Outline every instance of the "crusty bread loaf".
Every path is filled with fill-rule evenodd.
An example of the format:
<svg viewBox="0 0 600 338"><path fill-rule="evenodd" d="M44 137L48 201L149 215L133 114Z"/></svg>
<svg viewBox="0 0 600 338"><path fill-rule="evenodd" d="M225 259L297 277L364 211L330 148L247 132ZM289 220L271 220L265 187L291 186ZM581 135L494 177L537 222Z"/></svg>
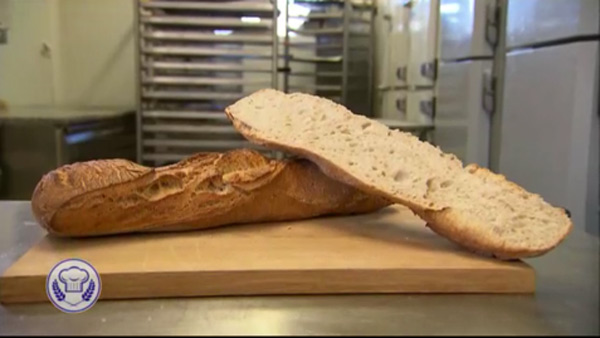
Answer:
<svg viewBox="0 0 600 338"><path fill-rule="evenodd" d="M227 108L226 113L238 131L252 142L291 152L314 161L330 177L354 186L368 193L376 194L407 206L427 222L430 229L471 250L504 259L521 258L541 255L558 245L571 230L572 224L564 209L551 206L538 195L530 193L517 185L486 169L471 165L465 166L453 155L444 153L438 148L407 133L390 129L381 123L353 113L344 107L324 98L302 93L288 94L269 89L259 91L240 100Z"/></svg>
<svg viewBox="0 0 600 338"><path fill-rule="evenodd" d="M73 237L149 231L175 231L206 228L238 223L265 221L293 220L325 215L363 213L374 211L390 204L387 200L365 194L354 188L329 178L320 171L317 166L306 160L294 159L278 161L267 158L255 151L242 149L223 153L201 153L173 165L156 168L141 166L126 160L99 160L72 164L61 167L45 175L38 184L32 196L32 210L38 222L53 234Z"/></svg>

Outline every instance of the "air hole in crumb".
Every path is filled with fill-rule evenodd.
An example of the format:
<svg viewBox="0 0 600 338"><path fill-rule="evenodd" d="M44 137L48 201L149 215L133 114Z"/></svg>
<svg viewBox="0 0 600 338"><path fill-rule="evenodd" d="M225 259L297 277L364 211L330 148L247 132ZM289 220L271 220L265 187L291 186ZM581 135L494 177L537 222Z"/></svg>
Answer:
<svg viewBox="0 0 600 338"><path fill-rule="evenodd" d="M394 154L394 150L392 148L390 151L389 149L389 154Z"/></svg>
<svg viewBox="0 0 600 338"><path fill-rule="evenodd" d="M434 178L430 178L426 181L426 185L428 189L432 189L433 187Z"/></svg>
<svg viewBox="0 0 600 338"><path fill-rule="evenodd" d="M446 188L452 185L452 181L448 180L443 182L439 185L443 188Z"/></svg>
<svg viewBox="0 0 600 338"><path fill-rule="evenodd" d="M372 166L372 170L377 171L378 169L376 166Z"/></svg>
<svg viewBox="0 0 600 338"><path fill-rule="evenodd" d="M351 166L354 166L355 164L356 163L351 161L347 163Z"/></svg>
<svg viewBox="0 0 600 338"><path fill-rule="evenodd" d="M393 179L397 182L398 182L402 180L406 177L406 175L403 171L399 170L394 174Z"/></svg>
<svg viewBox="0 0 600 338"><path fill-rule="evenodd" d="M374 152L374 148L370 147L368 149L369 152Z"/></svg>
<svg viewBox="0 0 600 338"><path fill-rule="evenodd" d="M358 143L354 142L351 142L349 145L349 147L354 147L358 146Z"/></svg>
<svg viewBox="0 0 600 338"><path fill-rule="evenodd" d="M381 176L386 177L386 175L385 171L381 171Z"/></svg>
<svg viewBox="0 0 600 338"><path fill-rule="evenodd" d="M366 122L362 124L361 127L363 130L369 127L370 125L371 127L371 122Z"/></svg>

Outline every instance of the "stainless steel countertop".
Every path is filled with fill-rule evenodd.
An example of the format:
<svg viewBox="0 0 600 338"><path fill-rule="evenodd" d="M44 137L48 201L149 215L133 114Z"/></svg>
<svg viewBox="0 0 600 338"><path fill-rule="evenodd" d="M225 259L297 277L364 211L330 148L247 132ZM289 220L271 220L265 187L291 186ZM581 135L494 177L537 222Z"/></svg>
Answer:
<svg viewBox="0 0 600 338"><path fill-rule="evenodd" d="M599 276L600 254L599 239L576 229L564 243L548 254L528 261L537 271L537 293L532 295L358 295L217 297L123 301L100 301L89 310L81 314L63 314L49 303L0 306L0 335L17 334L133 334L137 335L214 334L350 335L360 334L383 335L494 334L521 334L542 335L599 334ZM0 202L0 271L3 271L44 235L44 231L33 221L28 202Z"/></svg>
<svg viewBox="0 0 600 338"><path fill-rule="evenodd" d="M74 123L93 120L108 119L129 115L135 113L135 108L130 107L94 108L84 108L53 106L25 106L23 107L9 107L9 109L0 111L0 122L6 122L10 121L14 122L27 121L25 122L38 121L51 121L57 123Z"/></svg>

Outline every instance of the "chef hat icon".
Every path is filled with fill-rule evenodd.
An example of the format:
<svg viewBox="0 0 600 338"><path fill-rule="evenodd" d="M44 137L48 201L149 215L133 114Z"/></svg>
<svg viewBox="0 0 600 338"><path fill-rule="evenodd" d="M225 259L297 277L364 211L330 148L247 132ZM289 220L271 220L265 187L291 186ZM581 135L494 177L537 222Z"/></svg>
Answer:
<svg viewBox="0 0 600 338"><path fill-rule="evenodd" d="M83 292L83 284L89 280L89 273L82 269L73 266L69 268L61 270L59 274L59 279L65 286L65 292Z"/></svg>

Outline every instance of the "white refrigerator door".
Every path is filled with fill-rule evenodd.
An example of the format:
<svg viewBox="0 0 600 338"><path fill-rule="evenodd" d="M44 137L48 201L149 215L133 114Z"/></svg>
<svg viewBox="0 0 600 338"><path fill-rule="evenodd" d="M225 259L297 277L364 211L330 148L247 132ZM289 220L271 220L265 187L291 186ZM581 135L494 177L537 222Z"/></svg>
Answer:
<svg viewBox="0 0 600 338"><path fill-rule="evenodd" d="M440 70L438 80L438 89L436 102L435 127L433 134L433 142L443 150L454 154L465 163L476 163L483 167L489 167L489 142L491 101L484 99L484 92L489 89L493 64L491 60L476 60L459 62L440 63Z"/></svg>
<svg viewBox="0 0 600 338"><path fill-rule="evenodd" d="M549 203L570 209L575 227L598 227L598 109L597 104L598 82L598 41L589 41L509 53L506 59L506 73L504 90L499 163L499 171L509 179L540 195Z"/></svg>
<svg viewBox="0 0 600 338"><path fill-rule="evenodd" d="M496 2L492 0L440 0L440 52L439 52L441 60L452 60L473 57L493 56L492 46L486 38L486 19L488 12L492 10Z"/></svg>
<svg viewBox="0 0 600 338"><path fill-rule="evenodd" d="M409 59L410 41L409 28L410 12L410 8L406 5L407 1L392 0L392 24L390 38L387 42L389 45L390 54L389 58L390 62L390 67L388 71L391 78L391 85L398 87L402 87L407 85L407 75Z"/></svg>
<svg viewBox="0 0 600 338"><path fill-rule="evenodd" d="M521 46L553 40L586 35L599 34L599 23L600 1L596 0L510 0L508 4L507 21L507 33L506 42L508 48Z"/></svg>
<svg viewBox="0 0 600 338"><path fill-rule="evenodd" d="M411 10L409 27L410 35L410 44L408 74L408 86L432 86L434 83L434 63L437 56L437 27L439 3L438 0L413 0Z"/></svg>
<svg viewBox="0 0 600 338"><path fill-rule="evenodd" d="M391 77L389 76L390 62L390 50L391 44L388 42L391 40L392 24L392 15L391 2L384 0L377 0L378 11L374 17L374 22L373 26L375 33L374 67L375 65L374 76L378 87L386 87L391 85Z"/></svg>
<svg viewBox="0 0 600 338"><path fill-rule="evenodd" d="M407 98L406 91L402 90L390 90L383 93L382 111L380 116L384 119L395 120L406 120L407 116Z"/></svg>
<svg viewBox="0 0 600 338"><path fill-rule="evenodd" d="M406 120L411 122L429 124L433 123L434 112L435 108L434 95L434 91L430 89L425 89L423 90L415 90L407 92L406 103Z"/></svg>
<svg viewBox="0 0 600 338"><path fill-rule="evenodd" d="M375 116L388 118L405 118L405 113L398 115L395 103L397 94L389 90L398 90L407 86L407 74L409 55L409 39L408 26L410 14L409 0L377 0L378 9L374 25L376 33L375 66L375 80L377 84L377 89L374 101Z"/></svg>

